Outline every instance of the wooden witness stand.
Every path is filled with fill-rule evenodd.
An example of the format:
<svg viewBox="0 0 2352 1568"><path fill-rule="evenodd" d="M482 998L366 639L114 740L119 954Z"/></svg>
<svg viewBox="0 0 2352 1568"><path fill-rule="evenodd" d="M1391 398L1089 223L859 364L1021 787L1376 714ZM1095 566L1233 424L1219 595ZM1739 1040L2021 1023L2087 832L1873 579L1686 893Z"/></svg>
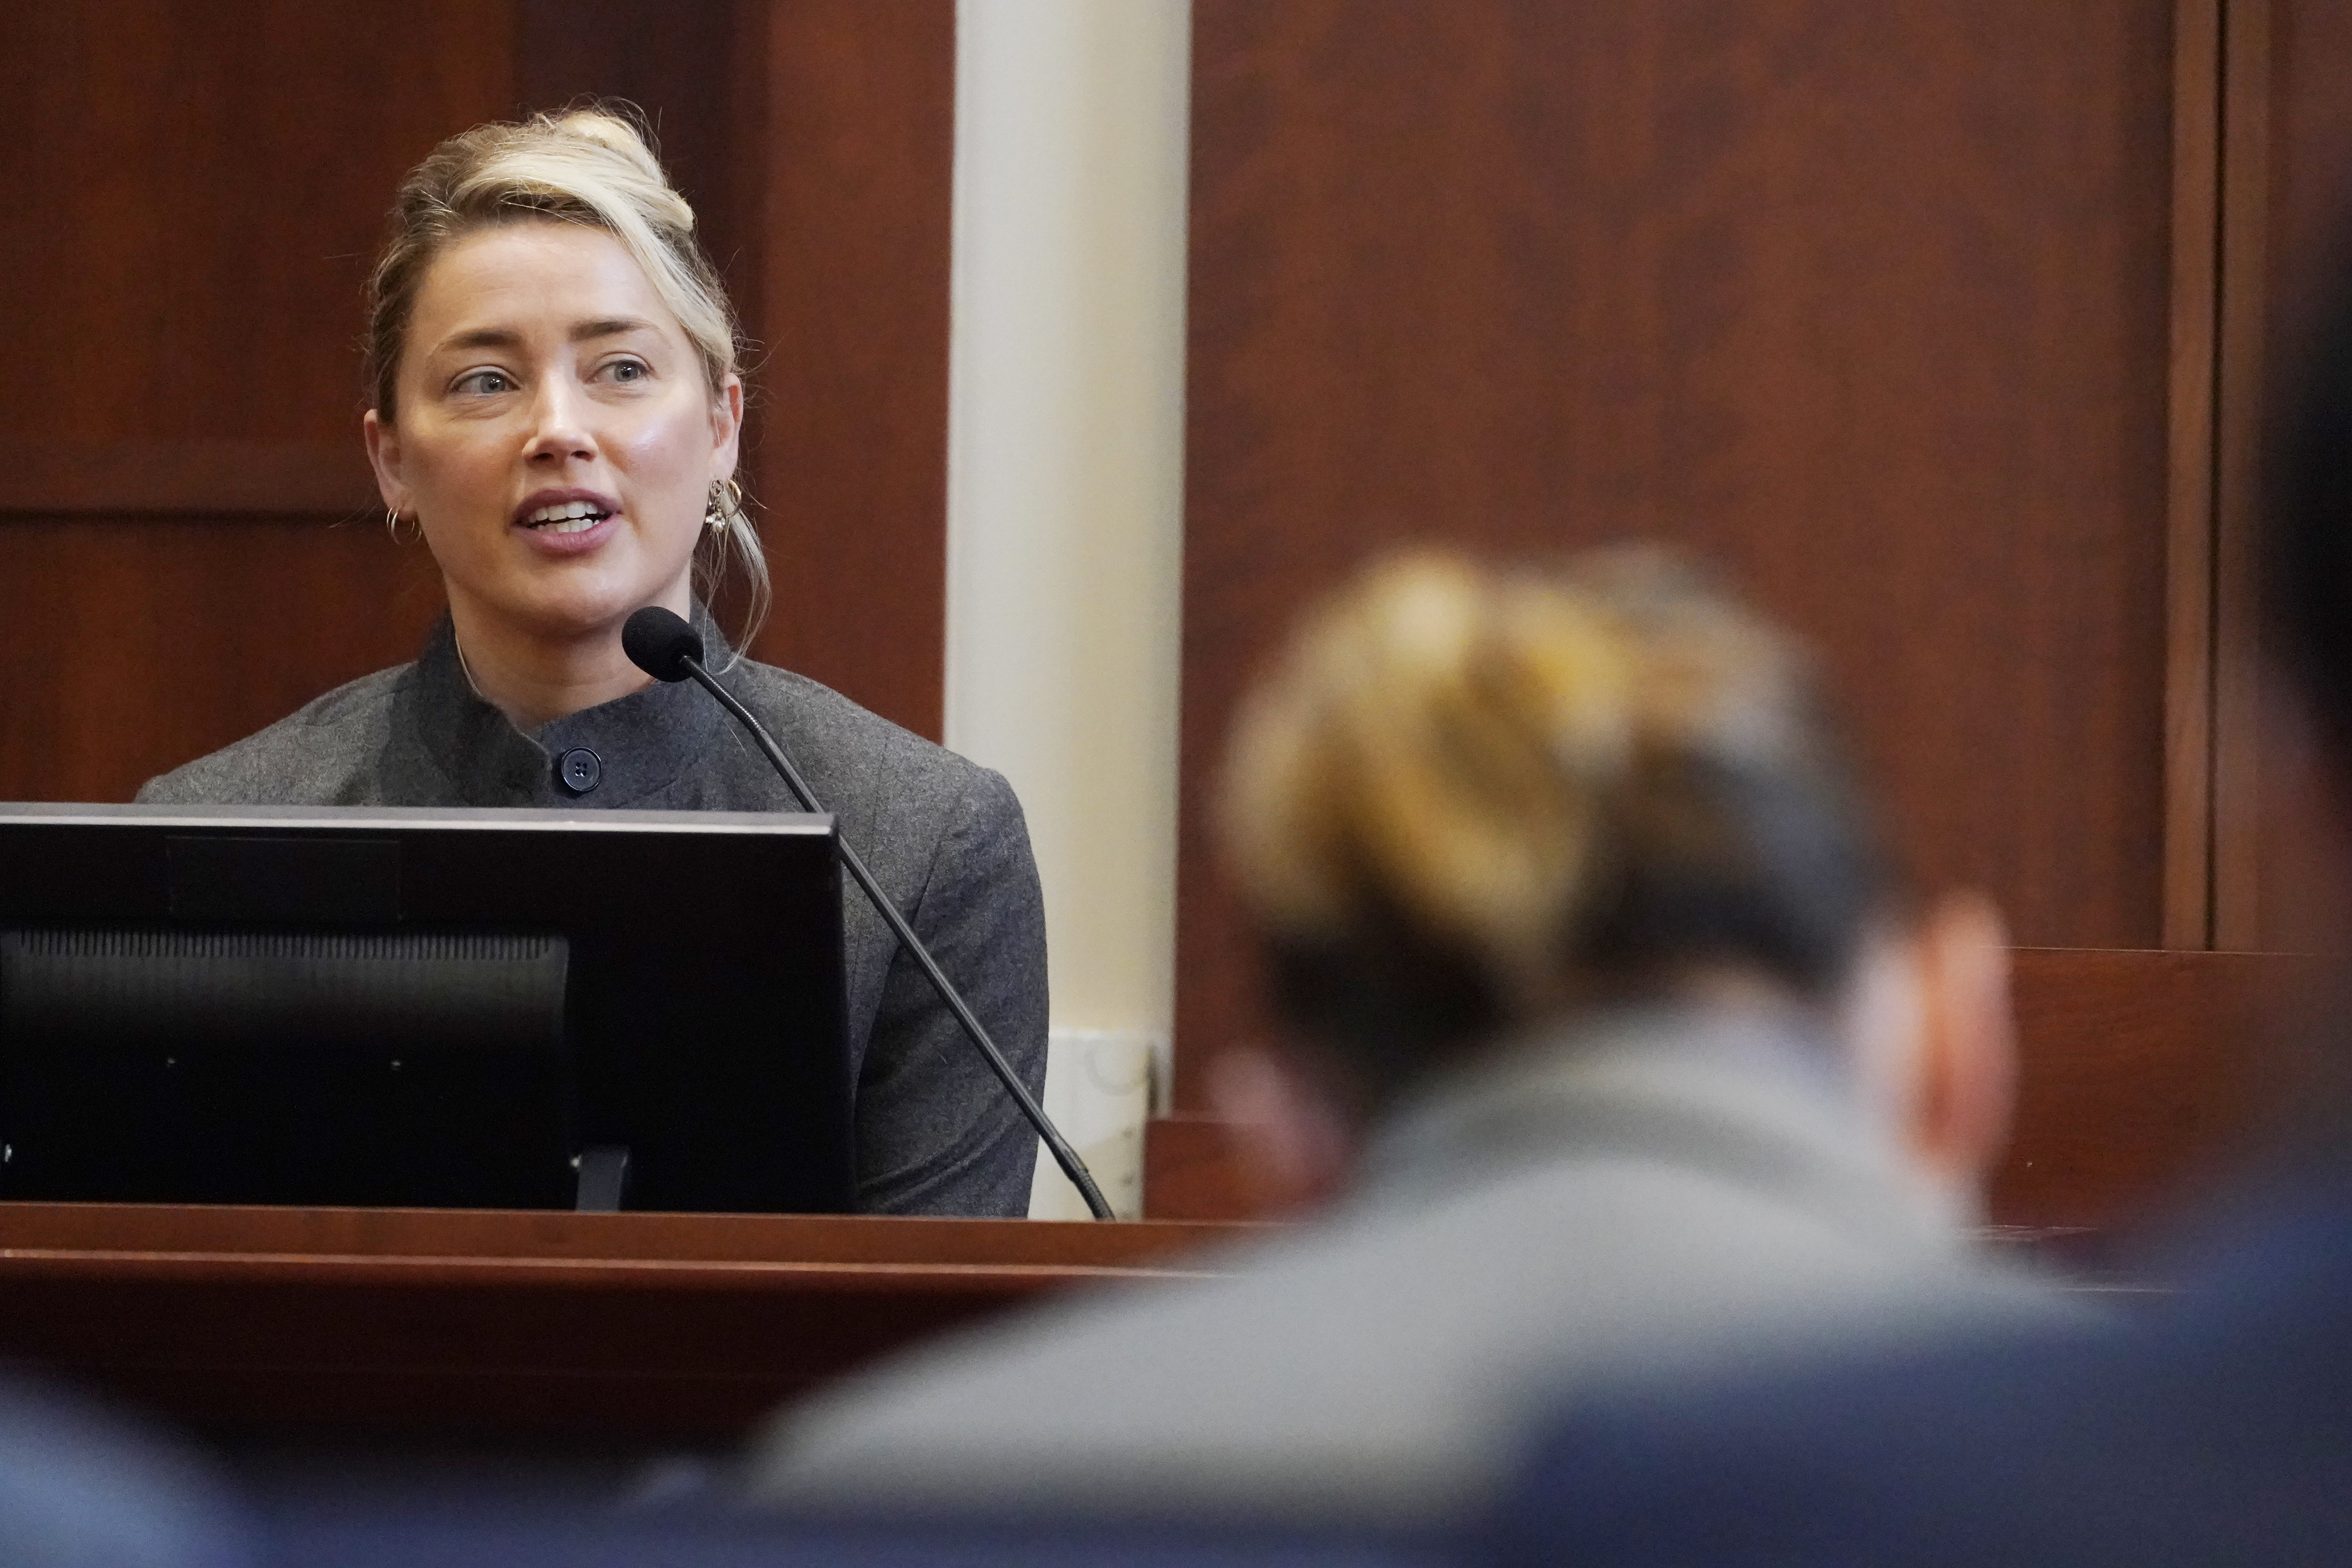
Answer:
<svg viewBox="0 0 2352 1568"><path fill-rule="evenodd" d="M1108 1224L859 1217L0 1205L0 1354L37 1361L209 1430L277 1435L321 1428L426 1437L593 1435L604 1442L729 1444L782 1400L876 1357L1059 1289L1118 1279L1183 1278L1218 1267L1202 1250L1243 1234L1267 1206L1220 1124L1181 1118L1152 1125L1147 1202L1166 1219ZM2017 955L2023 1069L2014 1145L1993 1186L1991 1215L2011 1239L2081 1239L2124 1226L2244 1133L2280 1079L2259 1016L2294 980L2298 960L2263 954L2042 950Z"/></svg>

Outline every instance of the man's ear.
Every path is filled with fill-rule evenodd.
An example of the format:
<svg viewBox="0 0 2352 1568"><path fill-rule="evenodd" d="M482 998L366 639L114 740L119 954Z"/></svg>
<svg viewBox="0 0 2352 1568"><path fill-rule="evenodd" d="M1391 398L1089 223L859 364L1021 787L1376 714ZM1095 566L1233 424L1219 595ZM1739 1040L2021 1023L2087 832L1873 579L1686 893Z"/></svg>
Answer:
<svg viewBox="0 0 2352 1568"><path fill-rule="evenodd" d="M401 476L401 451L396 430L381 420L377 411L370 408L363 416L362 425L364 446L378 484L380 495L390 513L405 516L411 510L414 496Z"/></svg>
<svg viewBox="0 0 2352 1568"><path fill-rule="evenodd" d="M2006 1145L2015 1099L2017 1048L2007 930L1996 904L1979 893L1945 894L1928 908L1909 938L1916 983L1918 1035L1906 1092L1898 1102L1901 1136L1916 1165L1957 1193L1979 1188Z"/></svg>
<svg viewBox="0 0 2352 1568"><path fill-rule="evenodd" d="M1322 1079L1292 1052L1248 1045L1227 1047L1208 1062L1210 1095L1215 1116L1233 1129L1233 1154L1246 1205L1265 1216L1292 1213L1318 1205L1342 1186L1355 1156L1357 1139L1351 1121Z"/></svg>

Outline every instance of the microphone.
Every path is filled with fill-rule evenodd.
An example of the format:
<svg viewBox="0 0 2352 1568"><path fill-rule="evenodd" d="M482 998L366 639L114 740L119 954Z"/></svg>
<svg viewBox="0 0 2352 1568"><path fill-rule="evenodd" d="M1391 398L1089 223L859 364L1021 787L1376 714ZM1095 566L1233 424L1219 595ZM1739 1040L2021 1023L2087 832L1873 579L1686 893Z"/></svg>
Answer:
<svg viewBox="0 0 2352 1568"><path fill-rule="evenodd" d="M1116 1217L1079 1155L1024 1084L972 1011L848 843L836 833L835 843L840 859L903 948L915 959L929 983L1084 1199L1095 1219ZM703 666L703 642L690 624L665 607L651 605L635 611L623 626L623 650L633 663L657 680L671 683L691 679L700 685L745 727L805 812L824 812L792 761L758 719Z"/></svg>
<svg viewBox="0 0 2352 1568"><path fill-rule="evenodd" d="M623 626L622 639L625 654L639 668L659 681L672 684L688 678L691 672L686 660L700 661L704 649L702 639L688 621L661 606L650 605L635 612Z"/></svg>

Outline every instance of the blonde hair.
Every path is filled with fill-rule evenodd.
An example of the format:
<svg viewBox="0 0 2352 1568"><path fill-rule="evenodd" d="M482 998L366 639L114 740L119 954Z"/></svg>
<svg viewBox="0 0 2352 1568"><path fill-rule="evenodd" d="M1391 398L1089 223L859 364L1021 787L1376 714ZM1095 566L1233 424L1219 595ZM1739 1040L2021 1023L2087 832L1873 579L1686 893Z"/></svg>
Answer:
<svg viewBox="0 0 2352 1568"><path fill-rule="evenodd" d="M1668 986L1693 963L1728 962L1764 971L1803 994L1823 995L1840 983L1882 879L1874 846L1815 704L1809 665L1790 641L1668 555L1623 550L1586 554L1556 573L1488 571L1454 555L1422 553L1379 564L1310 618L1239 716L1222 803L1226 847L1246 908L1274 951L1280 997L1295 1020L1349 1047L1387 1052L1389 1077L1432 1050L1593 996Z"/></svg>
<svg viewBox="0 0 2352 1568"><path fill-rule="evenodd" d="M696 215L669 182L640 127L614 108L598 106L478 126L442 142L403 182L391 216L389 236L373 272L368 292L367 374L378 417L390 424L396 416L396 377L418 293L434 260L456 240L484 227L527 219L573 223L605 230L627 250L689 339L714 398L728 377L739 374L743 342L721 281L695 237ZM727 526L706 531L695 556L696 589L708 599L719 590L731 561L745 575L751 604L738 646L747 645L771 601L769 573L757 531L743 506L732 501L719 514Z"/></svg>

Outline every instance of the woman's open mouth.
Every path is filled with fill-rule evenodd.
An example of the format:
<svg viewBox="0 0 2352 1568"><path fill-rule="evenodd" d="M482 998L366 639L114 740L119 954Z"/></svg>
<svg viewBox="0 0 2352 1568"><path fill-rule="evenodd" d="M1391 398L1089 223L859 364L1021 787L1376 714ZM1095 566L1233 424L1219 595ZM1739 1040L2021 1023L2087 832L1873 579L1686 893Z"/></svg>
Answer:
<svg viewBox="0 0 2352 1568"><path fill-rule="evenodd" d="M561 559L593 554L616 535L621 514L620 501L609 494L584 489L548 489L525 498L514 516L512 525L541 556Z"/></svg>
<svg viewBox="0 0 2352 1568"><path fill-rule="evenodd" d="M559 535L586 531L612 514L597 504L586 501L570 501L543 506L526 514L521 520L522 525L535 531Z"/></svg>

